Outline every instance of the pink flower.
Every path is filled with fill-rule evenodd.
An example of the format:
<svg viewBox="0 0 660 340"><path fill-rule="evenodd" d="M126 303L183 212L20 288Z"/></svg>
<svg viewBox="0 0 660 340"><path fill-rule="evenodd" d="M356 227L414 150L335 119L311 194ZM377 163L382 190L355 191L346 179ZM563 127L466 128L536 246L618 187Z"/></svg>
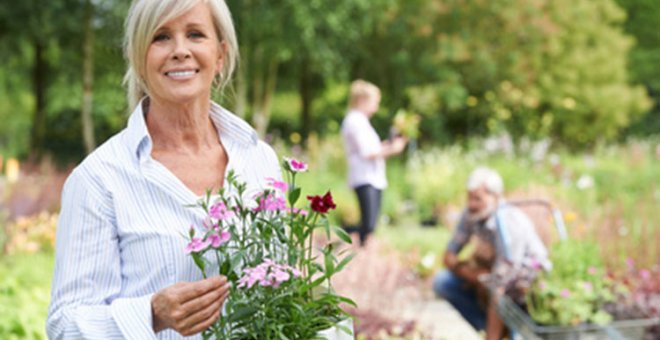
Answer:
<svg viewBox="0 0 660 340"><path fill-rule="evenodd" d="M214 224L211 218L211 216L206 216L202 223L202 224L207 230L214 229L217 227L217 224Z"/></svg>
<svg viewBox="0 0 660 340"><path fill-rule="evenodd" d="M582 285L582 287L585 291L590 292L593 290L593 287L591 283L587 282L583 282Z"/></svg>
<svg viewBox="0 0 660 340"><path fill-rule="evenodd" d="M268 195L259 197L257 200L259 204L253 211L257 212L264 211L271 211L271 212L275 211L286 210L286 203L285 199L281 197L277 197L271 194Z"/></svg>
<svg viewBox="0 0 660 340"><path fill-rule="evenodd" d="M639 273L641 278L644 280L649 280L651 276L651 275L650 271L646 269L641 269Z"/></svg>
<svg viewBox="0 0 660 340"><path fill-rule="evenodd" d="M300 277L300 272L296 269L287 265L274 263L272 260L266 259L264 262L253 268L248 268L244 269L244 276L239 281L238 288L250 288L257 282L264 287L269 287L278 288L282 283L291 279L291 277Z"/></svg>
<svg viewBox="0 0 660 340"><path fill-rule="evenodd" d="M529 262L531 268L532 268L536 270L540 270L542 267L542 266L541 262L540 262L534 258L531 258Z"/></svg>
<svg viewBox="0 0 660 340"><path fill-rule="evenodd" d="M288 189L288 185L286 182L275 180L277 179L271 178L266 178L266 181L267 179L269 185L273 187L274 189L278 190L283 193L286 193Z"/></svg>
<svg viewBox="0 0 660 340"><path fill-rule="evenodd" d="M597 269L594 267L589 267L587 270L588 274L593 275L595 275L597 273Z"/></svg>
<svg viewBox="0 0 660 340"><path fill-rule="evenodd" d="M547 285L545 281L540 281L539 286L540 290L542 290L542 291L546 289L547 287Z"/></svg>
<svg viewBox="0 0 660 340"><path fill-rule="evenodd" d="M289 170L293 172L305 172L309 169L308 168L307 164L301 161L291 158L284 158L288 169Z"/></svg>
<svg viewBox="0 0 660 340"><path fill-rule="evenodd" d="M629 269L631 269L631 270L635 268L635 261L631 258L630 257L626 259L626 263Z"/></svg>
<svg viewBox="0 0 660 340"><path fill-rule="evenodd" d="M560 296L564 298L568 298L572 295L571 294L570 290L566 289L564 289L560 292Z"/></svg>
<svg viewBox="0 0 660 340"><path fill-rule="evenodd" d="M219 232L219 234L210 234L207 240L211 242L211 246L214 248L217 248L226 243L231 238L231 234L227 231L223 231L225 230Z"/></svg>
<svg viewBox="0 0 660 340"><path fill-rule="evenodd" d="M200 252L208 248L211 243L209 240L205 240L202 238L193 238L187 246L185 250L186 253L196 252Z"/></svg>
<svg viewBox="0 0 660 340"><path fill-rule="evenodd" d="M235 215L234 211L228 209L224 203L224 202L220 201L211 206L209 210L209 216L216 219L221 220L225 220L231 218Z"/></svg>
<svg viewBox="0 0 660 340"><path fill-rule="evenodd" d="M285 210L286 212L295 214L299 214L305 216L307 216L309 212L303 209L299 209L294 207L293 209L287 207Z"/></svg>

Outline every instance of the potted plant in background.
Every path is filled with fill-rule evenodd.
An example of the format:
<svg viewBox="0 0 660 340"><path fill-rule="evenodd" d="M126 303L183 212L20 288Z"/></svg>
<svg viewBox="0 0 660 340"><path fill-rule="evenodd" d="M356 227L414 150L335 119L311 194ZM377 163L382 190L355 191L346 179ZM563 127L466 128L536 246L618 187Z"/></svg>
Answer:
<svg viewBox="0 0 660 340"><path fill-rule="evenodd" d="M285 159L283 163L286 181L268 178L269 187L248 198L246 187L231 171L227 179L228 187L220 189L215 196L210 192L194 206L203 208L207 216L201 226L191 227L188 237L189 243L186 249L204 276L215 274L207 271L217 262L217 274L226 276L233 284L222 315L214 325L203 333L204 339L353 339L353 325L349 315L340 308L341 302L355 306L354 302L335 293L332 288L331 278L344 268L353 257L342 244L351 242L351 237L340 228L329 224L326 213L336 207L329 190L325 195L307 196L309 210L296 207L302 192L296 185L296 176L307 171L307 164L293 159ZM326 239L321 245L314 245L314 233L324 232Z"/></svg>

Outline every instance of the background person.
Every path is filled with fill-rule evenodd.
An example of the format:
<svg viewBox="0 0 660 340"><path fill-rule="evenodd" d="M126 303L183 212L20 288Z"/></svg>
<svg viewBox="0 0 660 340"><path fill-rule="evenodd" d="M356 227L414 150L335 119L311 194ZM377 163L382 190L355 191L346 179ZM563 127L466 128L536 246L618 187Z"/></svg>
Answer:
<svg viewBox="0 0 660 340"><path fill-rule="evenodd" d="M229 288L226 277L216 276L205 279L185 250L188 241L184 237L190 226L202 226L203 211L185 207L194 203L209 189L224 187L226 173L233 169L252 191L266 185L265 177L281 178L277 157L271 148L258 139L255 131L245 122L211 101L212 83L221 86L229 81L237 58L238 48L229 10L223 0L134 0L126 22L125 51L129 66L125 79L128 86L129 103L134 110L125 129L110 139L91 154L72 172L63 189L61 214L57 230L56 259L47 329L50 338L145 339L173 339L200 333L217 320Z"/></svg>
<svg viewBox="0 0 660 340"><path fill-rule="evenodd" d="M436 274L433 281L433 289L436 295L443 298L453 305L468 322L477 330L484 330L488 324L487 336L501 337L504 327L495 310L488 305L488 300L481 304L478 298L479 293L485 291L478 279L480 275L491 272L495 266L507 261L514 265L538 263L547 269L550 265L546 248L538 235L532 222L520 209L507 205L503 198L503 180L497 172L488 168L483 167L475 169L470 175L467 184L467 206L447 246L444 256L444 264L447 269ZM473 236L476 244L472 259L465 261L459 260L458 254ZM497 219L499 219L500 227L498 231Z"/></svg>
<svg viewBox="0 0 660 340"><path fill-rule="evenodd" d="M341 132L345 148L348 168L348 184L356 193L359 203L361 215L360 225L356 227L348 227L349 232L355 231L359 233L360 244L364 245L369 234L374 231L380 211L382 196L382 192L387 186L385 159L402 152L406 146L407 140L402 137L396 137L382 142L369 120L378 111L381 98L381 93L378 87L371 83L363 80L356 80L351 84L349 109L342 123Z"/></svg>

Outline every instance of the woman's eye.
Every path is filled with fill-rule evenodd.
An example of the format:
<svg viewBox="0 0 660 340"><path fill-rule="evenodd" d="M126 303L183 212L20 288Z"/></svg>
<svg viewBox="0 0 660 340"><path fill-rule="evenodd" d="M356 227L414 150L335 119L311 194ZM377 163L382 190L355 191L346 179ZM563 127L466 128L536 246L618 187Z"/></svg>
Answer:
<svg viewBox="0 0 660 340"><path fill-rule="evenodd" d="M159 41L163 41L169 39L169 36L167 34L163 34L161 33L156 35L153 40L155 42Z"/></svg>
<svg viewBox="0 0 660 340"><path fill-rule="evenodd" d="M203 33L195 31L191 32L189 34L190 39L191 38L201 38L205 37Z"/></svg>

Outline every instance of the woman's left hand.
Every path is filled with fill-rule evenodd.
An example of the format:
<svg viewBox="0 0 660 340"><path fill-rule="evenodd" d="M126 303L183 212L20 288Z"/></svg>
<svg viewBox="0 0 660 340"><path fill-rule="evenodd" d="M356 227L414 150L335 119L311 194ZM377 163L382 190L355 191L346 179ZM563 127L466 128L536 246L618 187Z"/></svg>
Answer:
<svg viewBox="0 0 660 340"><path fill-rule="evenodd" d="M194 335L210 327L219 317L222 305L229 294L230 284L224 276L215 276L196 282L181 282L165 288L154 294L151 300L153 320L153 328L155 332L170 328L185 336Z"/></svg>

